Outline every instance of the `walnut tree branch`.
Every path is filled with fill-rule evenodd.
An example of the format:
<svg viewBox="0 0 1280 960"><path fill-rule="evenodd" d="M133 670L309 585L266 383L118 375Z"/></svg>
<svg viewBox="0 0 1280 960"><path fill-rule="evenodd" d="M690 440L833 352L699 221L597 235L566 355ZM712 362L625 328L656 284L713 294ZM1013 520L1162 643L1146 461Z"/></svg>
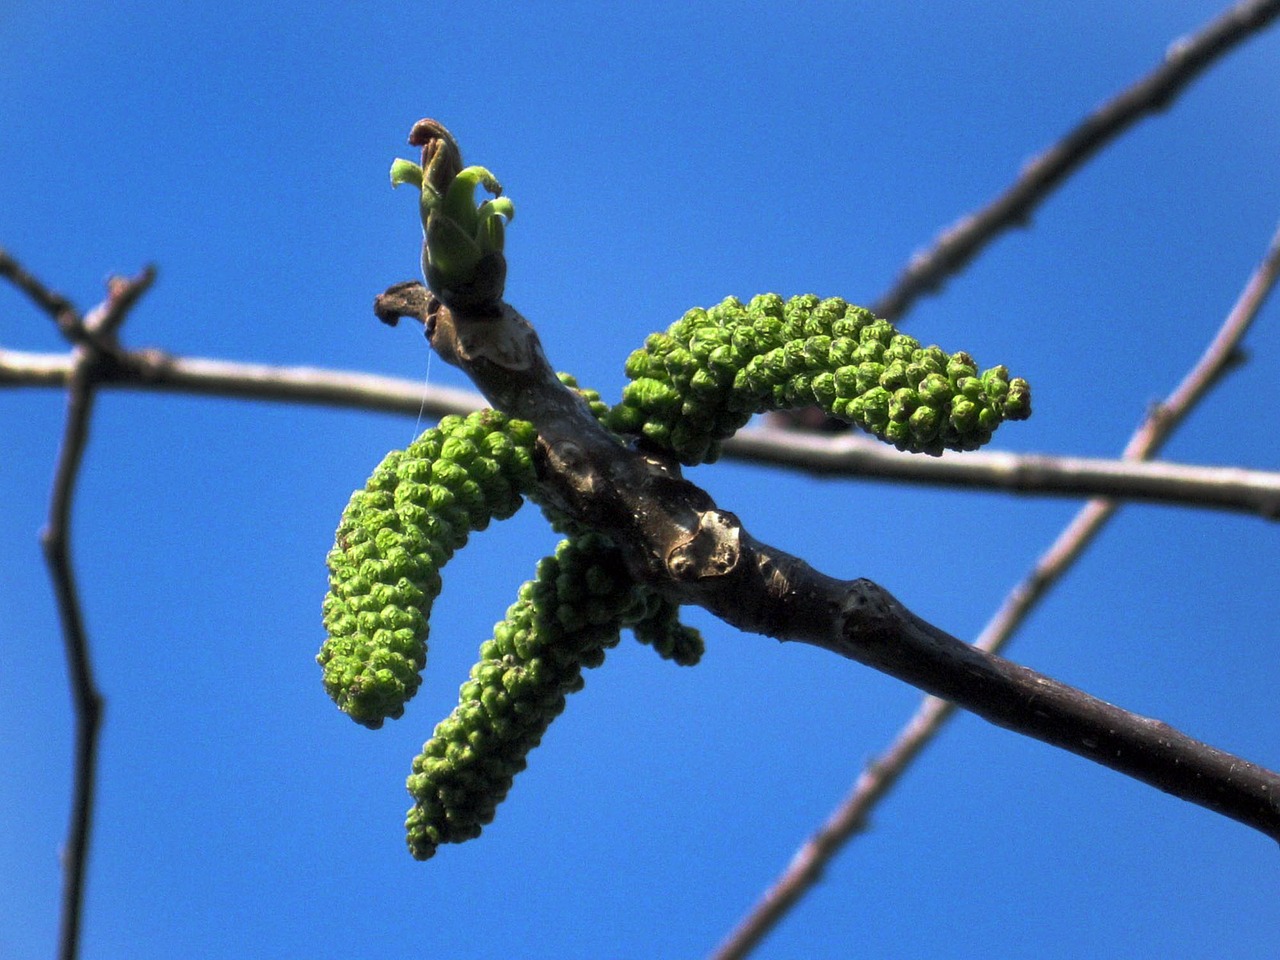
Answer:
<svg viewBox="0 0 1280 960"><path fill-rule="evenodd" d="M1280 838L1280 776L1199 742L1157 721L1135 715L965 643L915 616L881 587L864 579L841 581L819 573L803 561L753 538L733 514L716 506L709 494L683 478L678 465L659 453L623 446L596 421L582 399L558 381L530 324L504 301L459 312L428 295L407 296L400 284L378 300L380 317L412 316L423 321L432 346L448 362L462 368L496 409L533 423L539 434L536 459L542 496L573 519L612 537L634 578L681 604L696 604L743 631L812 644L866 664L959 705L996 724L1058 746Z"/></svg>
<svg viewBox="0 0 1280 960"><path fill-rule="evenodd" d="M1126 129L1146 115L1166 109L1181 92L1209 66L1252 35L1267 27L1280 13L1280 0L1245 0L1231 7L1199 32L1170 44L1161 65L1094 111L1056 143L1027 163L1013 184L983 208L965 216L939 235L930 249L915 255L890 289L871 307L876 314L892 320L903 315L919 297L937 290L999 234L1011 228L1026 225L1034 211L1057 186Z"/></svg>
<svg viewBox="0 0 1280 960"><path fill-rule="evenodd" d="M54 479L48 520L41 534L41 544L49 570L61 623L75 718L74 768L70 825L64 853L59 949L61 960L72 960L78 953L85 881L95 795L98 744L104 702L96 684L69 549L70 512L75 481L87 439L89 418L93 410L92 353L86 348L76 348L85 351L78 356L68 390L66 423Z"/></svg>
<svg viewBox="0 0 1280 960"><path fill-rule="evenodd" d="M956 705L939 697L927 695L887 749L864 769L847 797L792 858L785 869L716 951L713 960L737 960L748 955L818 880L829 863L854 835L863 829L870 814L954 714ZM1280 228L1205 353L1166 400L1152 409L1131 439L1122 456L1127 460L1139 460L1154 455L1198 402L1232 364L1244 336L1280 276ZM1108 499L1093 499L1079 511L1021 582L1014 587L976 641L975 648L995 652L1004 647L1037 604L1066 573L1115 513L1120 504Z"/></svg>
<svg viewBox="0 0 1280 960"><path fill-rule="evenodd" d="M107 299L82 319L66 299L45 290L25 271L11 269L12 259L0 251L0 270L53 316L63 333L76 344L68 388L68 404L63 438L54 475L47 523L41 534L41 544L49 570L61 622L76 722L71 816L65 853L58 956L70 960L78 955L87 865L95 799L97 759L103 700L96 684L70 550L70 525L75 486L88 437L98 367L115 352L114 335L130 308L152 283L155 273L150 267L133 279L114 278L109 282Z"/></svg>
<svg viewBox="0 0 1280 960"><path fill-rule="evenodd" d="M745 428L723 445L724 458L776 466L834 478L870 478L915 484L1065 497L1100 496L1186 507L1230 510L1273 519L1280 517L1280 472L1236 468L988 451L925 458L899 452L858 434L824 435L766 427ZM309 367L293 367L171 355L159 350L122 351L103 363L96 382L97 388L134 389L320 405L436 417L468 413L486 404L476 392L366 373ZM71 354L31 353L0 348L0 386L68 387L76 361Z"/></svg>

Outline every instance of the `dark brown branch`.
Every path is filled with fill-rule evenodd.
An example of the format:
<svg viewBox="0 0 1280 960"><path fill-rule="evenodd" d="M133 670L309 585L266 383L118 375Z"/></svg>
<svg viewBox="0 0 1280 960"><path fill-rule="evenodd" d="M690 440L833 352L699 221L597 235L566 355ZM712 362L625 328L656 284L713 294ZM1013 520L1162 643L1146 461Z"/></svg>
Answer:
<svg viewBox="0 0 1280 960"><path fill-rule="evenodd" d="M1280 472L1162 462L1147 463L1048 455L979 451L930 459L902 453L857 434L823 435L761 427L743 430L724 444L724 458L777 466L830 477L871 478L915 484L1065 497L1098 496L1187 507L1225 509L1273 519L1280 517ZM314 404L434 417L468 413L486 404L483 397L473 392L377 375L328 369L278 366L169 355L157 350L122 352L101 368L96 387L170 391L190 394ZM67 387L75 363L72 355L0 350L0 386Z"/></svg>
<svg viewBox="0 0 1280 960"><path fill-rule="evenodd" d="M4 249L0 247L0 276L6 279L16 288L27 296L36 305L51 317L56 319L61 313L69 313L78 320L79 315L70 300L47 287L24 267Z"/></svg>
<svg viewBox="0 0 1280 960"><path fill-rule="evenodd" d="M865 580L841 581L822 575L800 560L754 539L733 514L717 508L708 494L683 478L677 465L659 456L619 445L597 422L580 398L558 382L529 323L504 302L481 314L460 314L434 302L421 318L428 326L432 345L446 361L463 368L494 406L537 427L539 479L544 497L579 522L608 534L620 549L633 576L679 603L699 605L744 631L813 644L862 662L955 703L997 724L1086 757L1280 839L1280 776L1197 742L1157 721L1137 716L964 643L916 617L881 588Z"/></svg>
<svg viewBox="0 0 1280 960"><path fill-rule="evenodd" d="M1196 34L1170 45L1160 66L1090 114L1058 142L1027 163L1014 183L985 207L966 216L940 234L931 248L914 256L892 286L871 308L877 315L892 319L902 316L923 295L937 291L950 276L958 272L997 236L1009 228L1027 226L1035 209L1051 194L1052 190L1120 134L1144 116L1164 110L1204 70L1250 36L1268 26L1280 13L1280 0L1246 0L1234 6Z"/></svg>
<svg viewBox="0 0 1280 960"><path fill-rule="evenodd" d="M81 347L68 391L68 406L64 435L55 474L47 524L41 534L41 543L49 569L62 627L75 719L74 768L71 815L63 864L64 871L60 927L59 956L64 960L73 960L78 954L86 872L93 816L99 735L104 702L95 681L70 553L69 538L70 513L74 486L87 438L94 397L91 369L94 361L88 348Z"/></svg>
<svg viewBox="0 0 1280 960"><path fill-rule="evenodd" d="M114 353L114 333L132 306L153 282L155 274L150 266L134 279L113 278L109 283L107 299L83 319L66 298L49 290L0 250L0 272L53 317L66 337L76 344L68 384L68 406L64 433L53 480L47 523L41 534L41 545L49 570L61 623L75 718L74 764L71 813L65 852L58 955L64 960L73 960L78 955L86 876L96 790L97 757L104 702L96 684L70 551L70 525L75 486L88 437L98 370Z"/></svg>
<svg viewBox="0 0 1280 960"><path fill-rule="evenodd" d="M74 341L83 335L82 319L70 300L47 287L16 260L6 251L0 248L0 276L6 279L17 289L24 294L40 309L52 318L66 337Z"/></svg>
<svg viewBox="0 0 1280 960"><path fill-rule="evenodd" d="M737 960L748 955L818 880L829 862L865 824L871 812L952 717L956 705L937 696L927 696L890 746L865 768L845 800L799 850L782 873L715 953L714 960ZM1208 348L1170 397L1151 411L1123 452L1126 460L1139 460L1154 455L1194 406L1231 366L1243 338L1280 276L1280 229ZM1021 582L1014 587L974 644L976 648L994 652L1004 647L1037 604L1071 567L1119 508L1117 503L1108 499L1093 499L1082 508Z"/></svg>

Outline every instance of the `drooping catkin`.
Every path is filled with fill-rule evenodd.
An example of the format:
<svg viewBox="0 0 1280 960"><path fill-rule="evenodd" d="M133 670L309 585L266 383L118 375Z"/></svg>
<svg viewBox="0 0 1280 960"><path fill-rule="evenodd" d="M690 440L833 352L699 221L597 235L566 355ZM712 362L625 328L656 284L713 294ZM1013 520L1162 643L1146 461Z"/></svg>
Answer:
<svg viewBox="0 0 1280 960"><path fill-rule="evenodd" d="M657 446L673 451L686 465L716 460L720 444L757 413L816 405L832 416L854 424L903 450L937 455L945 449L968 450L985 444L1001 421L1030 416L1030 387L1000 365L979 373L973 359L961 351L950 355L935 346L926 347L865 310L837 298L823 300L811 295L789 299L766 293L745 304L732 297L711 308L690 310L664 334L654 334L627 361L626 372L631 381L609 419L609 427L621 433L639 434Z"/></svg>
<svg viewBox="0 0 1280 960"><path fill-rule="evenodd" d="M527 753L539 744L548 726L564 709L566 696L583 688L582 670L602 664L606 648L617 644L620 628L647 613L643 592L628 576L614 547L601 535L589 534L562 541L554 554L539 561L535 578L521 587L517 601L495 627L493 638L480 645L480 659L459 691L459 703L450 715L438 724L414 764L406 785L415 802L406 819L407 843L415 859L430 859L439 844L461 842L478 836L508 792L516 774L525 768Z"/></svg>
<svg viewBox="0 0 1280 960"><path fill-rule="evenodd" d="M503 519L515 512L533 481L531 455L534 433L531 425L488 409L464 417L447 417L403 451L391 452L374 471L363 489L354 493L342 517L328 558L329 590L323 605L323 620L328 636L317 655L327 692L352 719L373 729L399 716L418 688L427 653L428 620L433 601L441 590L440 570L473 531L483 530L492 519Z"/></svg>

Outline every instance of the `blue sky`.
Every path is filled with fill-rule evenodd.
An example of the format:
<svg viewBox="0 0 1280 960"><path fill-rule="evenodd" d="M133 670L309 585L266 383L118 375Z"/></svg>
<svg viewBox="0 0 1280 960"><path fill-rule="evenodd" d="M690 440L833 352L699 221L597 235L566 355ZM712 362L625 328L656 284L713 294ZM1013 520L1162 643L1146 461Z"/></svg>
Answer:
<svg viewBox="0 0 1280 960"><path fill-rule="evenodd" d="M419 116L442 119L515 199L507 295L538 327L553 363L616 398L626 353L690 307L769 290L872 300L937 230L1003 188L1022 162L1155 62L1169 42L1218 14L1217 2L1126 3L445 4L11 4L0 18L0 244L87 309L100 298L104 276L157 262L161 278L124 328L127 345L239 360L358 369L422 380L429 364L421 337L374 321L371 297L416 272L418 229L412 196L389 189L385 171ZM83 957L683 957L707 954L915 707L912 688L822 652L737 633L694 611L709 648L700 667L680 670L626 638L554 725L484 837L418 864L403 849L408 763L453 700L479 645L555 538L530 510L476 538L446 569L424 688L403 719L375 733L353 725L324 697L315 663L326 552L341 508L385 452L413 438L412 417L112 391L101 396L76 506L74 551L99 682L108 700ZM1079 760L964 716L935 744L806 901L761 948L760 958L1262 956L1280 946L1275 845L1242 827ZM1037 412L996 438L1003 449L1115 456L1144 411L1194 363L1262 252L1280 214L1279 34L1254 40L1072 180L1034 218L909 316L910 332L1032 380ZM1274 769L1280 762L1275 696L1280 549L1274 525L1244 515L1128 507L1017 638L1012 658ZM0 562L0 810L0 955L42 958L54 948L72 730L56 614L37 545L65 404L56 390L0 390L0 520L9 546ZM1076 508L1076 503L813 479L726 462L693 474L756 534L839 576L870 576L951 633L970 638ZM1250 362L1219 387L1166 450L1171 460L1280 469L1279 304L1271 303L1247 343ZM0 347L61 350L53 326L7 287L0 290ZM465 387L459 374L436 361L430 382Z"/></svg>

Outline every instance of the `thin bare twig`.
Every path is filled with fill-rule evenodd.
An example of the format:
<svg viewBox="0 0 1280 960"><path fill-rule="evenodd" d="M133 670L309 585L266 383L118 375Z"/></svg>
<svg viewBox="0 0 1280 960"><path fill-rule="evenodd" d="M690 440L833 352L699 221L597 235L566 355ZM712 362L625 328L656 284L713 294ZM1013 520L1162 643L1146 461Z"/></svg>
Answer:
<svg viewBox="0 0 1280 960"><path fill-rule="evenodd" d="M930 458L900 452L857 434L829 435L763 426L741 431L724 445L725 456L831 476L871 478L917 484L1012 492L1045 496L1105 496L1117 499L1247 512L1271 519L1280 518L1280 472L1169 463L980 451Z"/></svg>
<svg viewBox="0 0 1280 960"><path fill-rule="evenodd" d="M1161 65L1089 115L1058 142L1028 162L1014 183L985 207L965 216L938 236L930 249L916 254L892 286L871 308L877 315L892 319L900 317L923 295L939 290L947 278L959 271L992 240L1007 229L1027 225L1033 212L1062 181L1143 116L1166 109L1186 86L1213 63L1280 15L1280 0L1246 0L1234 6L1196 34L1171 44Z"/></svg>
<svg viewBox="0 0 1280 960"><path fill-rule="evenodd" d="M177 357L156 349L123 352L101 370L98 387L165 391L201 395L324 405L355 409L433 417L468 413L486 406L483 397L473 391L424 384L417 381L365 373L321 368L281 366L194 357ZM74 363L72 355L0 350L0 386L31 386L64 387L69 383Z"/></svg>
<svg viewBox="0 0 1280 960"><path fill-rule="evenodd" d="M61 622L76 723L71 816L64 850L59 955L64 960L73 960L78 954L87 862L94 804L99 734L104 703L95 681L69 548L69 524L74 485L88 436L88 421L93 409L92 354L88 348L81 347L69 388L66 423L53 484L48 521L41 535L41 543L52 581Z"/></svg>
<svg viewBox="0 0 1280 960"><path fill-rule="evenodd" d="M824 435L763 427L743 430L724 444L724 457L834 477L871 478L917 484L1067 497L1100 496L1186 507L1224 509L1274 519L1280 517L1280 472L1162 462L1155 463L985 451L935 458L904 454L856 434ZM100 370L96 388L153 389L204 395L328 405L432 417L467 413L486 405L479 393L377 375L318 368L277 366L175 356L152 350L119 353ZM69 386L74 368L73 355L0 350L0 386Z"/></svg>
<svg viewBox="0 0 1280 960"><path fill-rule="evenodd" d="M6 279L44 312L48 314L69 337L74 340L77 332L82 328L82 319L70 300L47 287L2 248L0 248L0 276Z"/></svg>
<svg viewBox="0 0 1280 960"><path fill-rule="evenodd" d="M714 960L738 960L748 955L818 880L829 862L866 823L868 815L956 711L953 703L928 695L886 751L868 765L855 784L853 790L822 827L798 851L789 865L713 955ZM1205 353L1168 398L1149 413L1124 450L1125 460L1141 460L1154 455L1197 403L1230 366L1241 341L1280 275L1280 229ZM973 646L994 653L1003 648L1041 598L1058 582L1119 507L1115 500L1093 499L1083 507L1034 566L1031 572L1012 590Z"/></svg>
<svg viewBox="0 0 1280 960"><path fill-rule="evenodd" d="M98 748L104 701L96 683L70 551L70 522L75 486L88 437L98 368L115 353L114 333L132 306L153 282L155 274L150 266L133 279L114 278L109 282L107 300L82 318L68 299L46 288L5 252L0 250L0 274L10 280L58 323L59 329L75 344L68 384L68 405L64 434L53 479L47 523L41 534L41 546L49 569L61 623L75 718L75 739L71 813L63 859L63 883L58 954L62 960L73 960L78 955L88 855L94 809Z"/></svg>

